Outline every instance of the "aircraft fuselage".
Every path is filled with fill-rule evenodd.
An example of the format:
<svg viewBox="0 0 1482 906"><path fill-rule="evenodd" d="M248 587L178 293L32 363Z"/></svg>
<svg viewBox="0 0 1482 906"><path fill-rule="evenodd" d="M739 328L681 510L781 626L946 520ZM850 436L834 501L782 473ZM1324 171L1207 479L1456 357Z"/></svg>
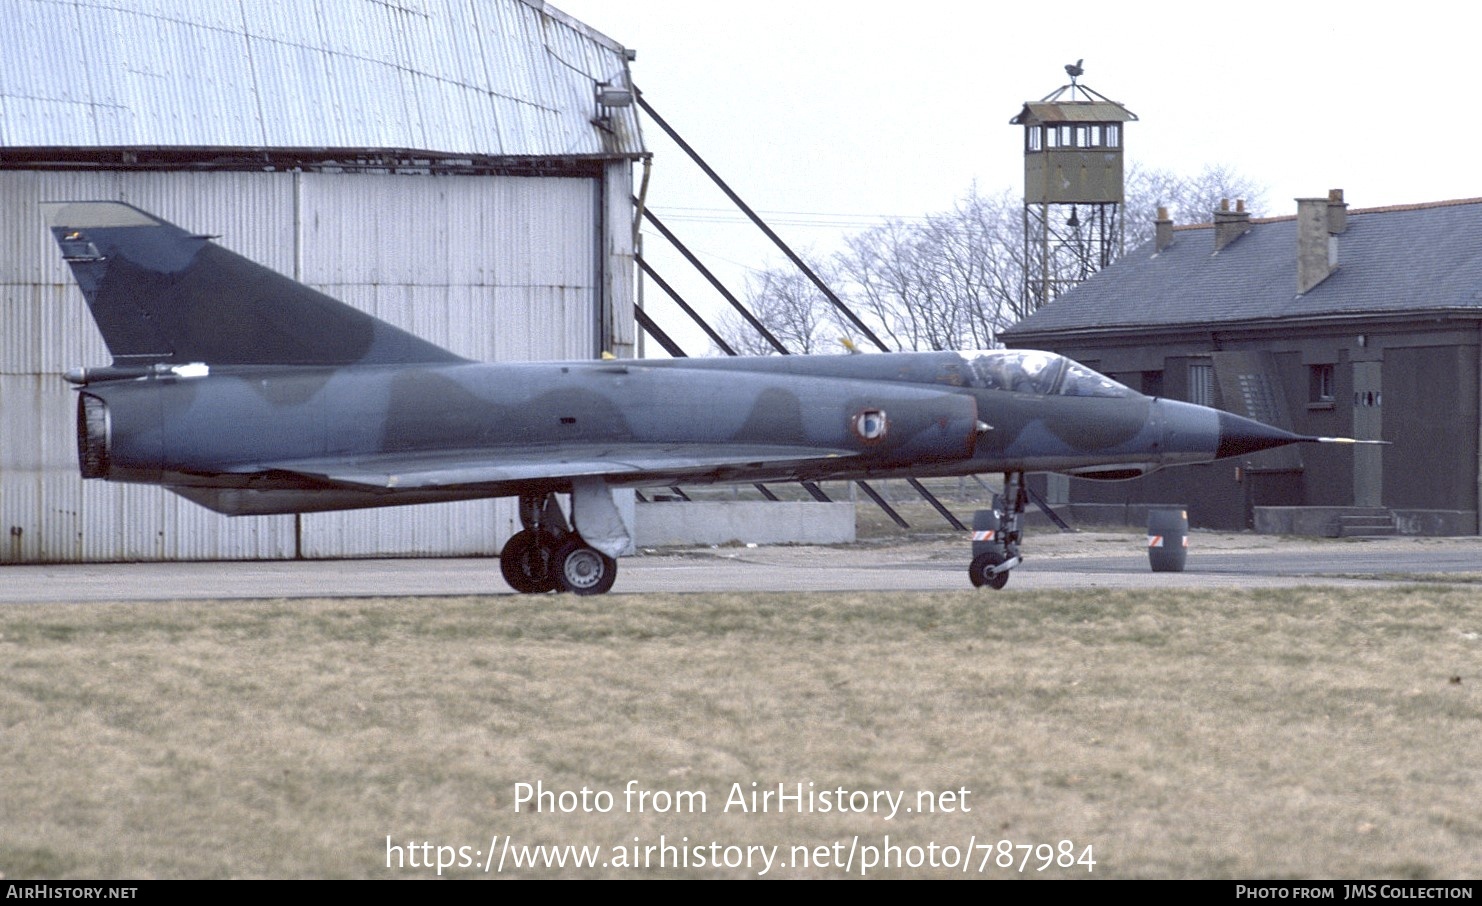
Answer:
<svg viewBox="0 0 1482 906"><path fill-rule="evenodd" d="M1136 394L1082 396L965 386L962 366L971 354L924 354L743 358L693 360L396 366L216 368L192 377L162 369L134 379L89 382L83 389L79 417L81 456L90 477L167 485L225 512L264 513L388 505L571 490L569 480L495 475L474 485L399 487L392 468L381 487L350 486L328 471L318 480L281 470L284 461L335 462L373 471L378 460L414 453L464 460L513 451L558 462L576 451L585 458L652 448L654 461L606 479L614 486L686 482L814 480L975 474L985 472L1095 469L1134 473L1165 464L1213 459L1220 432L1214 411ZM753 461L712 464L683 456L685 450L745 448L750 445L769 452ZM205 488L254 491L212 497ZM88 418L100 400L107 416Z"/></svg>

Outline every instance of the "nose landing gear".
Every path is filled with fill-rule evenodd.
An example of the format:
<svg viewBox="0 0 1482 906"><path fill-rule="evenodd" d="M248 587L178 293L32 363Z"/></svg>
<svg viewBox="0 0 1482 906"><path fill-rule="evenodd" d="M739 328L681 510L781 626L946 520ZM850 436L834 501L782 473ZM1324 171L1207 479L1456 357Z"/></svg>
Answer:
<svg viewBox="0 0 1482 906"><path fill-rule="evenodd" d="M1021 563L1020 548L1022 518L1028 499L1023 472L1004 473L1003 495L995 495L993 509L976 511L974 518L972 551L974 555L968 570L970 580L975 587L986 587L998 590L1005 587L1009 578L1009 571Z"/></svg>

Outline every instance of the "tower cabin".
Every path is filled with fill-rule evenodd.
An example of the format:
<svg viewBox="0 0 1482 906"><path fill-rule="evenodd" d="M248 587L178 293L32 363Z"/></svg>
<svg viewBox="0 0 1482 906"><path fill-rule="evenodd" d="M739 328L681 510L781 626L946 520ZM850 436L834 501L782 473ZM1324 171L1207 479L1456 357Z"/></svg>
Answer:
<svg viewBox="0 0 1482 906"><path fill-rule="evenodd" d="M1027 102L1010 123L1024 126L1025 176L1025 204L1123 204L1123 123L1137 120L1136 115L1119 104L1073 82L1037 102ZM1069 91L1086 99L1060 99Z"/></svg>
<svg viewBox="0 0 1482 906"><path fill-rule="evenodd" d="M1123 155L1124 124L1138 118L1130 110L1076 81L1083 72L1080 61L1065 67L1072 81L1037 102L1027 102L1010 123L1024 127L1025 172L1024 189L1024 272L1023 301L1026 310L1033 311L1115 260L1122 253L1123 235L1124 172Z"/></svg>

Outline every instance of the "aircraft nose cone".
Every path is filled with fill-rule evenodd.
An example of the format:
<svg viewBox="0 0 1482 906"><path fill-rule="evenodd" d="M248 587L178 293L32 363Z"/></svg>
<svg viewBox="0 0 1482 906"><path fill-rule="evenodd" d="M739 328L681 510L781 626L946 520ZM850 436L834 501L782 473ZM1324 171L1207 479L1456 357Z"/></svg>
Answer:
<svg viewBox="0 0 1482 906"><path fill-rule="evenodd" d="M1218 416L1219 426L1219 439L1215 458L1222 458L1241 455L1303 441L1304 437L1248 418L1221 411Z"/></svg>

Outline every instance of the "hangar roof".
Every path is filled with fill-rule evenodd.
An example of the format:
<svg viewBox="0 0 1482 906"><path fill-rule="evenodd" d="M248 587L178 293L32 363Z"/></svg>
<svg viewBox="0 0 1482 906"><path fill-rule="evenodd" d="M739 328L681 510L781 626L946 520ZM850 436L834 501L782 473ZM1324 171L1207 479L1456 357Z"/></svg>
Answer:
<svg viewBox="0 0 1482 906"><path fill-rule="evenodd" d="M1482 198L1348 211L1346 229L1336 235L1337 268L1305 293L1298 293L1297 217L1251 220L1249 230L1216 252L1212 224L1174 229L1171 243L1158 252L1154 241L1132 251L1004 332L1003 339L1014 346L1041 341L1050 336L1105 334L1320 318L1406 315L1423 312L1462 312L1482 317Z"/></svg>
<svg viewBox="0 0 1482 906"><path fill-rule="evenodd" d="M629 89L628 56L622 46L541 0L215 0L206 4L148 0L13 0L5 29L0 29L0 149L75 148L387 149L485 157L632 157L644 154L634 106L598 107L597 87L605 81Z"/></svg>

